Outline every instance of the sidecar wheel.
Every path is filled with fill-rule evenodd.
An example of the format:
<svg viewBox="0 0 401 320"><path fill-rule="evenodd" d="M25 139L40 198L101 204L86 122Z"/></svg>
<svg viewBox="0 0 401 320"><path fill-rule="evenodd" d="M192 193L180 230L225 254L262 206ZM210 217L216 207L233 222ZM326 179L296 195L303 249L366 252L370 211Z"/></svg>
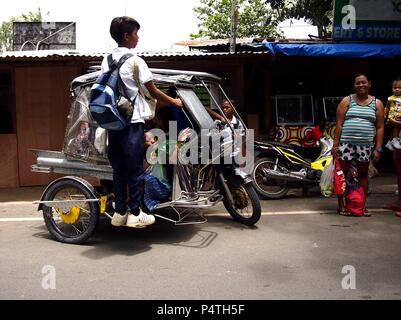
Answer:
<svg viewBox="0 0 401 320"><path fill-rule="evenodd" d="M99 217L99 207L98 202L81 202L69 209L54 207L43 205L43 215L46 226L52 237L58 241L66 243L77 244L85 242L93 233L98 223ZM93 194L81 183L75 180L61 180L56 182L47 189L42 201L65 200L78 200L93 199Z"/></svg>
<svg viewBox="0 0 401 320"><path fill-rule="evenodd" d="M234 202L233 206L229 204L227 200L223 199L224 206L232 217L235 220L245 225L250 226L256 224L259 220L261 216L261 208L260 201L256 192L251 183L245 184L239 182L237 178L231 177L227 182L230 190L233 197Z"/></svg>

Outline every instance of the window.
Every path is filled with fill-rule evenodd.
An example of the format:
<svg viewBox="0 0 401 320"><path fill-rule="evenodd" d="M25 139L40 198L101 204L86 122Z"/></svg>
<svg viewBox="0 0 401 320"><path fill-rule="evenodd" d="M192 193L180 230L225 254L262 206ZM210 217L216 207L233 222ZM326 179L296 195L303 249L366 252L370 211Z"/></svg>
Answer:
<svg viewBox="0 0 401 320"><path fill-rule="evenodd" d="M276 117L277 125L306 125L313 124L314 122L313 100L312 95L277 95L273 97L275 101L275 105Z"/></svg>
<svg viewBox="0 0 401 320"><path fill-rule="evenodd" d="M336 121L336 113L338 105L341 101L344 98L342 97L323 97L323 103L324 115L326 120L332 122Z"/></svg>
<svg viewBox="0 0 401 320"><path fill-rule="evenodd" d="M8 134L13 133L13 119L12 114L11 91L11 73L9 72L0 71L0 112L1 116L0 127L0 134Z"/></svg>

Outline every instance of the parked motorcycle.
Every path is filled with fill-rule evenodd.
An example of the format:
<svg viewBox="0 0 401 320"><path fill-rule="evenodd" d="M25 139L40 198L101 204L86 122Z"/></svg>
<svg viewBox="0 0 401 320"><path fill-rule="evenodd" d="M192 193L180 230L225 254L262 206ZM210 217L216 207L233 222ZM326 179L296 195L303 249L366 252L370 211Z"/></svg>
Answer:
<svg viewBox="0 0 401 320"><path fill-rule="evenodd" d="M258 194L268 199L279 199L284 197L290 188L303 188L305 193L309 187L310 188L318 185L324 168L332 162L331 150L333 146L333 141L331 137L322 136L318 142L320 148L320 152L316 159L310 161L303 156L304 148L300 146L275 142L259 142L255 141L255 154L257 154L258 159L255 163L252 173L253 185Z"/></svg>

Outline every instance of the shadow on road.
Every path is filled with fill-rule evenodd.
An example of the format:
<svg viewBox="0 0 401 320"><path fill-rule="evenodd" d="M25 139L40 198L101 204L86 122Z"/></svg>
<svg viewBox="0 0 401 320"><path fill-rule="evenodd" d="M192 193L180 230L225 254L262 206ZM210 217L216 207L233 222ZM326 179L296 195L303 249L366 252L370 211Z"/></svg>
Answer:
<svg viewBox="0 0 401 320"><path fill-rule="evenodd" d="M153 245L179 246L188 248L199 249L207 248L218 237L218 232L212 231L208 228L208 223L212 224L213 228L236 229L240 230L249 229L257 229L257 227L248 227L234 221L227 213L227 216L214 215L210 216L206 216L208 222L202 224L188 225L181 225L177 226L172 223L159 218L155 224L149 227L141 229L136 229L124 227L113 227L108 218L101 218L93 236L85 243L78 246L85 248L81 253L81 255L93 260L97 260L115 255L133 256L151 250ZM51 241L56 241L51 236L44 225L34 228L40 231L33 234L34 237L41 238ZM68 246L75 246L70 244L61 244L59 245Z"/></svg>

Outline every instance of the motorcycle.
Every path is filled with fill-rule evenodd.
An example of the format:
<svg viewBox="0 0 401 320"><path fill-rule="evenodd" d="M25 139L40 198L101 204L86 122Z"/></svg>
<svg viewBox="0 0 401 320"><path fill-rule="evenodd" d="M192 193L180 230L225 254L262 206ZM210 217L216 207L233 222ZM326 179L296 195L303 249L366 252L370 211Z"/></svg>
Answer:
<svg viewBox="0 0 401 320"><path fill-rule="evenodd" d="M254 148L258 158L254 165L252 173L253 185L258 194L268 199L282 199L288 192L289 188L302 188L305 195L308 189L318 185L324 168L332 162L331 150L333 146L333 141L331 137L322 136L317 143L320 149L318 156L311 162L303 156L304 151L303 147L291 144L287 144L276 142L255 142Z"/></svg>

